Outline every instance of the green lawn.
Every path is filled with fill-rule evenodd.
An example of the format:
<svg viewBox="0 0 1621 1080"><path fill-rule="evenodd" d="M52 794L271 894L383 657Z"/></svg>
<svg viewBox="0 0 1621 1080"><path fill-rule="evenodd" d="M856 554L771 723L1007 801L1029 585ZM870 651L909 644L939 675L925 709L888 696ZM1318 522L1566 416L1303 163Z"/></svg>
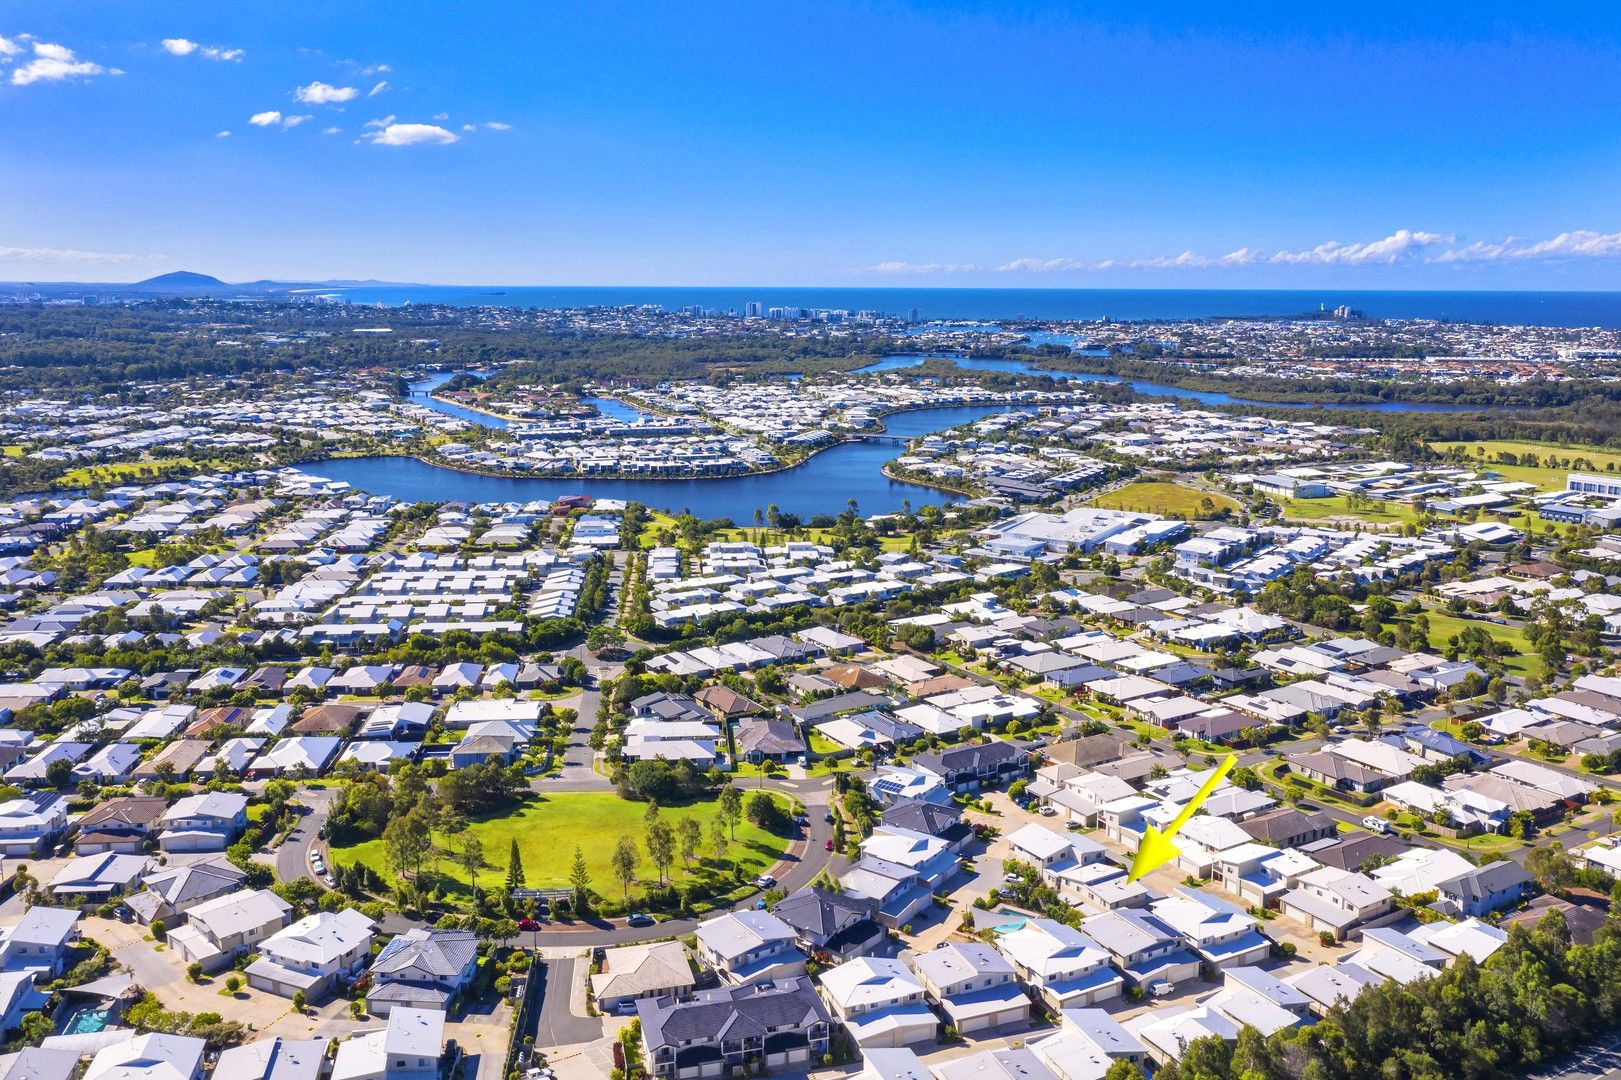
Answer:
<svg viewBox="0 0 1621 1080"><path fill-rule="evenodd" d="M1598 448L1516 440L1485 440L1460 442L1434 442L1430 444L1433 449L1444 452L1460 446L1479 467L1501 474L1507 479L1534 483L1544 490L1563 490L1569 471L1579 471L1574 464L1575 458L1585 458L1597 472L1604 472L1610 464L1621 470L1621 453ZM1542 463L1536 466L1496 464L1495 459L1502 451L1518 455L1535 454ZM1568 467L1562 464L1550 467L1546 463L1550 455L1573 462Z"/></svg>
<svg viewBox="0 0 1621 1080"><path fill-rule="evenodd" d="M1500 659L1508 671L1524 676L1535 674L1540 669L1540 660L1534 653L1522 630L1483 620L1466 618L1428 609L1426 613L1429 624L1431 649L1443 653L1449 639L1471 625L1479 626L1495 639L1507 646L1509 652Z"/></svg>
<svg viewBox="0 0 1621 1080"><path fill-rule="evenodd" d="M658 877L642 843L646 804L624 800L609 792L569 792L535 797L516 813L473 822L467 829L481 840L486 866L478 873L481 887L496 887L504 880L512 840L516 838L529 888L566 888L576 845L584 854L594 890L616 900L622 892L609 863L621 835L636 837L640 856L639 877L652 882ZM745 820L739 824L724 865L715 864L707 837L719 803L712 799L684 806L663 808L660 816L673 824L682 817L697 817L704 828L703 861L689 872L679 861L670 873L674 882L706 879L738 862L751 876L769 869L785 852L788 840L765 832ZM344 866L364 862L386 879L393 879L381 839L331 851L333 861ZM438 870L465 884L469 877L448 853L457 849L458 839L435 834L435 845L448 850ZM745 801L753 794L745 788Z"/></svg>
<svg viewBox="0 0 1621 1080"><path fill-rule="evenodd" d="M1374 501L1370 507L1363 509L1350 509L1345 495L1318 499L1282 499L1283 516L1289 520L1313 522L1360 522L1382 526L1395 525L1416 521L1418 516L1411 506L1401 503Z"/></svg>
<svg viewBox="0 0 1621 1080"><path fill-rule="evenodd" d="M780 545L790 540L801 540L822 544L830 544L833 530L825 528L801 528L789 534L764 527L756 528L747 520L743 526L716 531L711 538L714 542L751 542L767 546ZM638 537L638 547L645 550L657 546L658 533L665 530L675 531L676 517L662 511L648 510L648 520ZM909 550L911 542L910 534L879 537L880 549L886 552Z"/></svg>
<svg viewBox="0 0 1621 1080"><path fill-rule="evenodd" d="M24 454L24 446L16 444L7 444L0 447L0 452L6 457L22 457Z"/></svg>
<svg viewBox="0 0 1621 1080"><path fill-rule="evenodd" d="M134 479L155 477L181 471L206 471L217 466L215 462L207 461L199 462L189 458L177 457L131 462L116 462L77 467L64 473L60 479L63 484L70 486L86 486L96 483L117 483Z"/></svg>
<svg viewBox="0 0 1621 1080"><path fill-rule="evenodd" d="M1142 481L1129 484L1092 500L1094 506L1130 512L1155 513L1170 517L1192 519L1213 517L1223 509L1236 511L1241 508L1236 501L1222 494L1203 491L1170 482Z"/></svg>

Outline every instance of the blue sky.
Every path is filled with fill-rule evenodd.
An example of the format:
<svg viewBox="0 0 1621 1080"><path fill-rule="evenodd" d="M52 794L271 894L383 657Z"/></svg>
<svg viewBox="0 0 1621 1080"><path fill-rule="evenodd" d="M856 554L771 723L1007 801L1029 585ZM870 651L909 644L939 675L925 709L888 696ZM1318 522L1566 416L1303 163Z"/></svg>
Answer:
<svg viewBox="0 0 1621 1080"><path fill-rule="evenodd" d="M0 8L0 280L131 280L182 267L228 278L372 278L453 283L1462 288L1616 288L1621 254L1621 9L1611 5L1246 4L1216 15L1182 4L671 3L621 4L128 2L14 0Z"/></svg>

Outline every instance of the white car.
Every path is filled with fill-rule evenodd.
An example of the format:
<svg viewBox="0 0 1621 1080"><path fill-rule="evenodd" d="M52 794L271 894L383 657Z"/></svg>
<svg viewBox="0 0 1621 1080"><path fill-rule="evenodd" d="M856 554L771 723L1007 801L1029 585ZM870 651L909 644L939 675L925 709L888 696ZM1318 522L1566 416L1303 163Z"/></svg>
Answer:
<svg viewBox="0 0 1621 1080"><path fill-rule="evenodd" d="M756 878L754 883L757 888L766 889L772 888L776 883L776 879L771 874L763 874Z"/></svg>
<svg viewBox="0 0 1621 1080"><path fill-rule="evenodd" d="M1167 997L1174 993L1174 985L1164 980L1150 985L1147 990L1150 996L1157 999Z"/></svg>

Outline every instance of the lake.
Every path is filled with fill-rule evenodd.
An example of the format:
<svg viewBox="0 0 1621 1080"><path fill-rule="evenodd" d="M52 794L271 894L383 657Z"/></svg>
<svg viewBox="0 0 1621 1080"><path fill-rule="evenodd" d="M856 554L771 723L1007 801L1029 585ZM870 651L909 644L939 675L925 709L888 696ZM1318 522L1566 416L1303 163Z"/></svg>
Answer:
<svg viewBox="0 0 1621 1080"><path fill-rule="evenodd" d="M422 380L409 384L410 397L414 402L449 416L490 428L505 429L510 425L507 420L432 397L432 392L453 378L456 372L443 372ZM586 397L581 399L586 404L593 406L605 417L626 422L636 421L646 415L631 406L613 398ZM484 377L475 372L468 372L476 377Z"/></svg>
<svg viewBox="0 0 1621 1080"><path fill-rule="evenodd" d="M817 514L838 514L852 497L863 515L899 510L906 500L914 507L943 504L954 497L920 485L894 481L883 475L882 466L901 451L894 442L845 442L818 453L799 466L779 472L744 476L683 480L647 480L484 476L450 469L403 456L336 459L298 466L305 474L348 483L358 489L403 500L471 503L546 500L573 494L637 501L659 510L688 511L701 518L730 518L740 524L751 524L754 510L772 505L806 519ZM1014 407L1002 405L927 409L889 415L884 421L888 434L911 437L964 424ZM491 418L426 398L422 404L490 426L504 426Z"/></svg>
<svg viewBox="0 0 1621 1080"><path fill-rule="evenodd" d="M1148 396L1181 398L1209 405L1267 406L1285 408L1321 408L1333 410L1356 410L1380 412L1420 412L1437 413L1486 411L1482 406L1424 402L1325 403L1278 402L1244 398L1224 393L1187 389L1140 379L1124 379L1109 375L1057 371L1034 366L1022 360L915 354L896 354L859 369L859 374L898 371L916 367L931 359L946 360L963 369L1032 376L1045 376L1073 382L1100 382L1125 383L1138 392Z"/></svg>

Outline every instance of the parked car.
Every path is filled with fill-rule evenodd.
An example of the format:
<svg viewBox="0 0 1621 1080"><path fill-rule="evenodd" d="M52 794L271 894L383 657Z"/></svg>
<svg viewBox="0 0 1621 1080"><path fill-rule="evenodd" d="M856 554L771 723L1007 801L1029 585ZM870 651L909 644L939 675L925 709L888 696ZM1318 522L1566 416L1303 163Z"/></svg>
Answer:
<svg viewBox="0 0 1621 1080"><path fill-rule="evenodd" d="M540 930L541 926L539 922L534 919L525 917L518 920L516 924L518 929L523 932L531 932Z"/></svg>
<svg viewBox="0 0 1621 1080"><path fill-rule="evenodd" d="M1161 981L1151 984L1148 988L1148 992L1151 997L1158 998L1163 998L1171 995L1174 991L1174 985L1166 981Z"/></svg>
<svg viewBox="0 0 1621 1080"><path fill-rule="evenodd" d="M1375 815L1367 815L1362 821L1363 827L1381 835L1386 834L1390 831L1391 827L1389 822L1382 818Z"/></svg>
<svg viewBox="0 0 1621 1080"><path fill-rule="evenodd" d="M776 879L770 874L762 874L754 880L755 886L762 889L768 889L772 887L776 884Z"/></svg>
<svg viewBox="0 0 1621 1080"><path fill-rule="evenodd" d="M826 851L831 852L835 850L833 841L830 839L824 842L824 847Z"/></svg>
<svg viewBox="0 0 1621 1080"><path fill-rule="evenodd" d="M656 920L652 915L644 913L634 913L627 917L626 923L629 927L643 927L655 925Z"/></svg>

